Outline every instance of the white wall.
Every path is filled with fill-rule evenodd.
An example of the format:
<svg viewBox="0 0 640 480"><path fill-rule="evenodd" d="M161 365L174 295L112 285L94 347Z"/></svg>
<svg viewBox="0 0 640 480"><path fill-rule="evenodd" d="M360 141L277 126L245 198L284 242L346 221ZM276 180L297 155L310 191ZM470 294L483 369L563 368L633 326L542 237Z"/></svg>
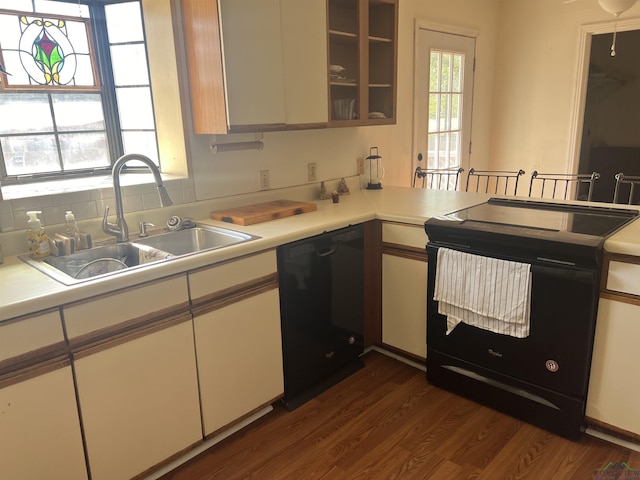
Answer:
<svg viewBox="0 0 640 480"><path fill-rule="evenodd" d="M271 133L264 133L264 150L211 154L208 147L211 137L190 135L189 144L197 198L201 200L257 191L259 187L259 170L270 170L271 189L307 184L307 162L317 162L318 180L333 179L356 174L356 158L368 156L370 146L378 146L386 172L382 185L410 186L412 177L413 99L414 18L434 23L457 26L480 31L477 42L478 60L474 103L473 164L486 166L488 162L493 87L494 57L498 17L497 0L400 0L399 12L397 124L390 126L384 126Z"/></svg>
<svg viewBox="0 0 640 480"><path fill-rule="evenodd" d="M560 0L501 0L501 26L498 40L491 138L490 165L493 169L523 169L527 172L526 179L533 170L544 172L572 172L574 159L570 158L572 141L579 142L581 132L572 131L572 120L577 100L578 68L583 52L579 51L581 26L611 21L615 18L601 9L596 0L577 0L571 3L564 3ZM640 3L621 15L620 20L640 16ZM527 181L520 184L519 193L524 195Z"/></svg>

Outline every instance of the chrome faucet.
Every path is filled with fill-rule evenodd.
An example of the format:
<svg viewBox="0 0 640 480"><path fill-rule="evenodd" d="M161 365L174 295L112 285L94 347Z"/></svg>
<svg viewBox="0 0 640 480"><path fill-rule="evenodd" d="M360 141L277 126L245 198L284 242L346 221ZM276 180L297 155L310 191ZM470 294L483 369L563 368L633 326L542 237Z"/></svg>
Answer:
<svg viewBox="0 0 640 480"><path fill-rule="evenodd" d="M145 164L151 171L154 177L160 198L161 206L169 206L173 204L165 188L158 168L150 158L140 154L127 154L120 157L115 163L112 170L112 175L116 206L116 224L108 222L109 209L106 205L102 225L103 230L106 234L116 236L118 242L125 242L129 240L128 231L128 227L124 217L122 198L122 194L120 184L120 174L125 164L131 160L138 160Z"/></svg>

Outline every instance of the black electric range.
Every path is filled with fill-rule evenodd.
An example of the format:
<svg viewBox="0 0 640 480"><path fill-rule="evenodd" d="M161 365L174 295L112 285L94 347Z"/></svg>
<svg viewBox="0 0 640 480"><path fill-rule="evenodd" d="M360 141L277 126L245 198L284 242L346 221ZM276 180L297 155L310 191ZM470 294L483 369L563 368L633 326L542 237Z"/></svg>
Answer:
<svg viewBox="0 0 640 480"><path fill-rule="evenodd" d="M577 438L585 428L584 417L599 295L604 243L607 237L637 217L637 210L582 204L571 205L529 200L492 198L487 202L425 221L425 230L428 236L427 347L427 381L569 438ZM447 326L447 315L439 312L439 303L434 297L439 252L442 248L477 256L525 264L530 270L529 331L523 339L462 322L452 328ZM479 279L477 267L462 266L463 274Z"/></svg>

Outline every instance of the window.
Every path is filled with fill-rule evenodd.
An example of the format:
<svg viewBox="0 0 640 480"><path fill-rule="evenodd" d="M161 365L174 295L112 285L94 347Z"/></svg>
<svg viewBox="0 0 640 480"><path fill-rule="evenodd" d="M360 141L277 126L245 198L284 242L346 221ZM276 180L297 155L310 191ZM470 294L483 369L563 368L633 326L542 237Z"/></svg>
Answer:
<svg viewBox="0 0 640 480"><path fill-rule="evenodd" d="M159 164L159 158L140 0L120 1L9 0L7 9L0 10L0 61L9 75L0 74L0 168L2 184L106 173L118 157L125 153L143 153Z"/></svg>
<svg viewBox="0 0 640 480"><path fill-rule="evenodd" d="M428 137L428 169L445 169L461 166L460 149L461 132L462 126L461 117L463 105L462 90L462 82L465 60L463 55L455 53L432 49L430 57L429 106Z"/></svg>
<svg viewBox="0 0 640 480"><path fill-rule="evenodd" d="M415 108L415 152L414 169L419 166L427 170L452 170L461 168L469 169L472 94L475 39L470 36L438 32L431 30L419 28L416 37L416 88L414 96ZM450 184L443 182L437 182L438 188L452 189L456 179L455 174L447 177Z"/></svg>

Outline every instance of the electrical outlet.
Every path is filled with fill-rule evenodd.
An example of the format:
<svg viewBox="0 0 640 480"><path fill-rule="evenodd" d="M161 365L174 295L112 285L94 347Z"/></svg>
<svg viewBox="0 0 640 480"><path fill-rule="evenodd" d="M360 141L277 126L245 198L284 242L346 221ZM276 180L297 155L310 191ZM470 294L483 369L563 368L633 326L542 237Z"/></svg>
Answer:
<svg viewBox="0 0 640 480"><path fill-rule="evenodd" d="M269 170L261 170L260 173L260 188L261 190L265 190L270 188L269 185L270 181L269 180Z"/></svg>
<svg viewBox="0 0 640 480"><path fill-rule="evenodd" d="M357 173L358 175L362 175L365 173L364 168L364 158L360 157L358 158L357 159Z"/></svg>
<svg viewBox="0 0 640 480"><path fill-rule="evenodd" d="M316 163L309 163L308 166L308 180L309 182L313 182L317 181L317 174Z"/></svg>

